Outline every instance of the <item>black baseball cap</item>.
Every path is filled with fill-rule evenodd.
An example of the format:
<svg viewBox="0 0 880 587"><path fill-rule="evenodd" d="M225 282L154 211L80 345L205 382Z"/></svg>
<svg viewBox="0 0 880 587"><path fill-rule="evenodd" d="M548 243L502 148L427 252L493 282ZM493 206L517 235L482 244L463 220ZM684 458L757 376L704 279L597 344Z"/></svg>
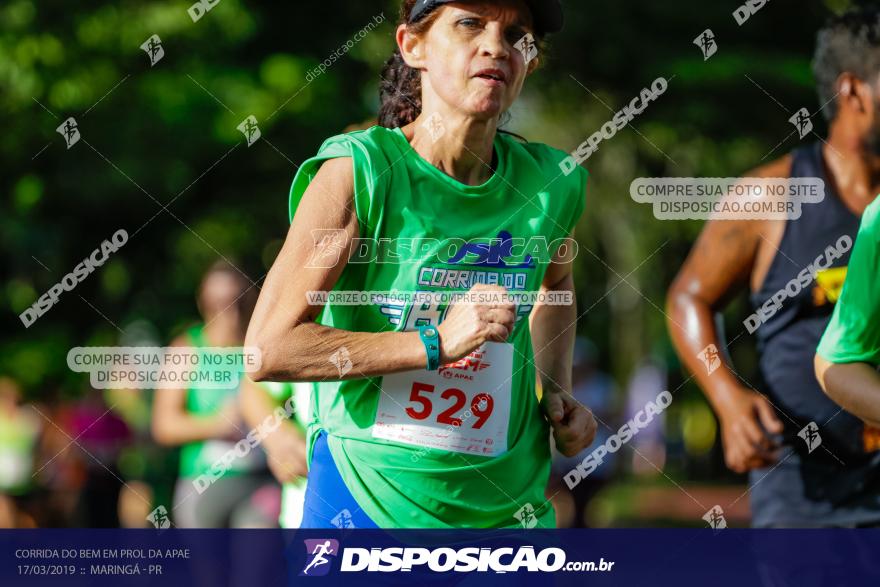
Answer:
<svg viewBox="0 0 880 587"><path fill-rule="evenodd" d="M526 0L526 4L530 8L535 26L535 32L539 35L559 32L563 27L563 11L560 0ZM441 5L464 0L418 0L410 13L408 23L416 22Z"/></svg>

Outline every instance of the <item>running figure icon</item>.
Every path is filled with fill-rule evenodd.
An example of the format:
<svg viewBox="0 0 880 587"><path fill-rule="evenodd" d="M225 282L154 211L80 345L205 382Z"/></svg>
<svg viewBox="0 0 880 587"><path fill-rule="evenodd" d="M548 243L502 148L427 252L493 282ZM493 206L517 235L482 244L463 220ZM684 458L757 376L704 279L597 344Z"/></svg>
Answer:
<svg viewBox="0 0 880 587"><path fill-rule="evenodd" d="M307 575L310 569L329 563L329 559L324 556L327 555L335 555L336 551L331 546L331 540L326 540L326 541L316 544L311 553L310 553L313 557L310 563L303 569L302 574Z"/></svg>

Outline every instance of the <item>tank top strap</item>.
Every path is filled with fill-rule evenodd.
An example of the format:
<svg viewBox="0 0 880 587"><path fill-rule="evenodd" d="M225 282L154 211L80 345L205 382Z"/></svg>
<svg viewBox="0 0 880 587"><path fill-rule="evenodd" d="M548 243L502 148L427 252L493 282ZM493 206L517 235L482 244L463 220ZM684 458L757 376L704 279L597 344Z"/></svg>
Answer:
<svg viewBox="0 0 880 587"><path fill-rule="evenodd" d="M782 307L772 308L756 332L760 343L781 334L798 321L810 316L819 317L830 311L828 304L820 304L816 301L822 298L812 281L801 283L800 273L815 263L816 259L824 256L828 247L836 245L841 237L847 235L854 238L859 224L859 218L844 205L825 172L821 143L814 143L794 150L790 177L795 178L819 178L824 182L825 196L819 203L802 203L800 218L786 220L782 239L762 285L751 297L752 305L756 310L769 303L772 297L789 288ZM849 257L848 252L833 265L845 265Z"/></svg>

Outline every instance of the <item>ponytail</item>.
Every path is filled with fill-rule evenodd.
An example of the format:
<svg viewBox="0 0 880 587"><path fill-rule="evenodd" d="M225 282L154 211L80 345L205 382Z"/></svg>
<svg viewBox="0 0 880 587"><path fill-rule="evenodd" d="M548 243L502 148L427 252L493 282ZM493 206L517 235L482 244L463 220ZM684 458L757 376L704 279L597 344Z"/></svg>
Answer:
<svg viewBox="0 0 880 587"><path fill-rule="evenodd" d="M382 71L379 91L380 103L378 118L379 125L388 128L402 127L414 121L421 112L421 72L407 65L402 56L399 47L395 47L394 52L384 65ZM438 15L438 11L433 11L418 22L406 25L414 34L422 34L426 32ZM409 16L417 0L404 0L401 4L399 24L408 24Z"/></svg>
<svg viewBox="0 0 880 587"><path fill-rule="evenodd" d="M404 126L415 120L421 112L421 82L420 71L407 65L402 57L399 48L395 48L394 53L386 62L382 70L379 92L380 98L380 107L378 117L378 125L388 128L395 128Z"/></svg>

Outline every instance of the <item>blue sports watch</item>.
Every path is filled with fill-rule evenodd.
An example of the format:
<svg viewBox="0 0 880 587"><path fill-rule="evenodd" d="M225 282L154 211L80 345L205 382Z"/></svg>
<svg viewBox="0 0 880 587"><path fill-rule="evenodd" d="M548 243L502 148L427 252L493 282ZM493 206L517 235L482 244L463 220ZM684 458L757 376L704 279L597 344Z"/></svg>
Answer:
<svg viewBox="0 0 880 587"><path fill-rule="evenodd" d="M440 344L439 333L436 327L431 325L423 325L419 327L420 337L425 347L427 358L427 365L426 370L433 371L438 369L440 364Z"/></svg>

